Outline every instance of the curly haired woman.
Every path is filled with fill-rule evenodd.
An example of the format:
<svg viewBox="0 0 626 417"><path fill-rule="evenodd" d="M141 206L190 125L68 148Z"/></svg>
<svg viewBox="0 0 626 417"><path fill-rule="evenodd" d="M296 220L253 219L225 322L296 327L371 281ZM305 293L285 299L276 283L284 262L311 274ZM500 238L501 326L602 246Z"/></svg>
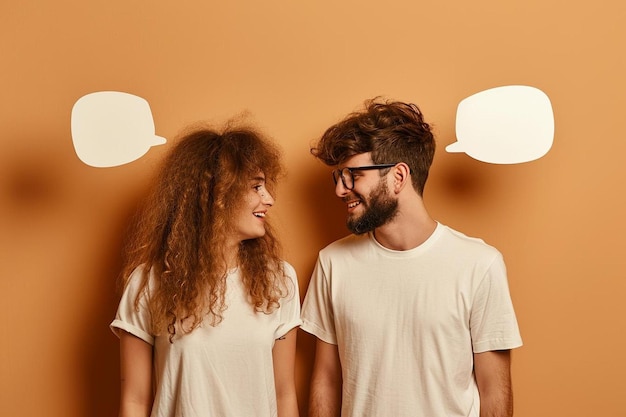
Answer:
<svg viewBox="0 0 626 417"><path fill-rule="evenodd" d="M265 215L275 202L270 192L282 171L279 149L253 129L229 127L220 132L203 128L192 131L179 140L165 159L149 199L137 220L129 245L123 273L124 291L112 329L120 337L121 386L120 417L268 416L298 416L294 377L296 330L301 323L298 284L294 268L279 258L279 245Z"/></svg>

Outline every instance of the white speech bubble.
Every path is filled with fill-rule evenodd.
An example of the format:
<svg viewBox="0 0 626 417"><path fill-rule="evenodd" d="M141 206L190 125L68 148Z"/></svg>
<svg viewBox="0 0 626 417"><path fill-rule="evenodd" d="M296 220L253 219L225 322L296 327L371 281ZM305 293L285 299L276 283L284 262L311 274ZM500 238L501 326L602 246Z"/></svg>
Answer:
<svg viewBox="0 0 626 417"><path fill-rule="evenodd" d="M514 164L535 160L545 155L551 148L554 136L554 117L550 100L544 92L534 87L518 85L512 85L485 90L466 98L460 102L457 109L456 124L457 141L447 146L445 150L452 153L463 152L475 159L485 162L497 164Z"/></svg>
<svg viewBox="0 0 626 417"><path fill-rule="evenodd" d="M143 98L127 93L111 91L89 93L77 100L73 107L71 117L71 132L75 150L81 161L88 165L95 167L113 167L134 161L145 155L151 146L161 145L165 143L167 139L155 135L155 127L151 111L148 102Z"/></svg>

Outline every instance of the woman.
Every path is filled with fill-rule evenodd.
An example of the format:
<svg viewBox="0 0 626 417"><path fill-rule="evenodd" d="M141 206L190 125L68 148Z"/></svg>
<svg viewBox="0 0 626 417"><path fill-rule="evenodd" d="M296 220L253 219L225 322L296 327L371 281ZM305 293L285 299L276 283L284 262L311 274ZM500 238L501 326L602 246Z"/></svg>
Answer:
<svg viewBox="0 0 626 417"><path fill-rule="evenodd" d="M282 170L278 148L253 130L245 128L227 128L222 133L201 128L182 137L165 160L150 198L140 216L131 240L123 273L124 291L116 317L110 326L120 339L121 369L121 417L142 416L269 416L289 417L298 415L294 377L296 329L300 324L300 309L297 279L294 269L279 258L279 245L267 221L267 212L275 203L270 191Z"/></svg>

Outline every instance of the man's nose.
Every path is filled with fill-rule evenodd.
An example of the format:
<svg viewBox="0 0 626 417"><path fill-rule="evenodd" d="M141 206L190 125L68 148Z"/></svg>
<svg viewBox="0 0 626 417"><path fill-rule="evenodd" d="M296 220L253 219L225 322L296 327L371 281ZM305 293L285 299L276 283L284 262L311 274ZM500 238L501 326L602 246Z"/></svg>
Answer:
<svg viewBox="0 0 626 417"><path fill-rule="evenodd" d="M335 193L339 198L343 198L344 197L348 194L350 190L347 189L343 183L341 179L336 182L335 187Z"/></svg>

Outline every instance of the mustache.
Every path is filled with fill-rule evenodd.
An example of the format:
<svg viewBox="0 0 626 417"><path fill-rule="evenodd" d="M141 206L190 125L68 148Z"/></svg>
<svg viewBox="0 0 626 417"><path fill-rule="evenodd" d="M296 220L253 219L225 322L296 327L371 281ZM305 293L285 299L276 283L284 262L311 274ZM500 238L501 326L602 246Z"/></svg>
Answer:
<svg viewBox="0 0 626 417"><path fill-rule="evenodd" d="M342 197L342 201L345 203L347 203L354 200L360 200L361 202L365 202L365 201L360 194L351 192L349 195Z"/></svg>

